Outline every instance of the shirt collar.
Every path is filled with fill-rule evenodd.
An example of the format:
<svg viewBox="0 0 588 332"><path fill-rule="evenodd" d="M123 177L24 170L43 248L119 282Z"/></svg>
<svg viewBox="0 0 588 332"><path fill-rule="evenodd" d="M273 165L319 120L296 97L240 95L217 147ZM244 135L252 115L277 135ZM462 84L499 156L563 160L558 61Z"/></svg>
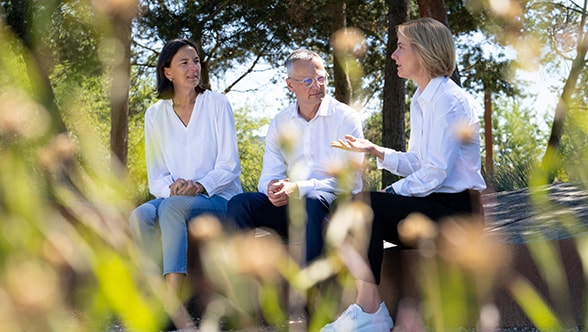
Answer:
<svg viewBox="0 0 588 332"><path fill-rule="evenodd" d="M417 91L421 94L418 95L418 99L428 103L430 103L439 87L444 81L444 80L449 79L446 77L438 77L431 79L423 91Z"/></svg>
<svg viewBox="0 0 588 332"><path fill-rule="evenodd" d="M332 107L330 107L331 102L332 104L333 99L330 95L325 95L320 105L316 115L315 114L315 118L319 116L328 116L333 115L334 111ZM291 118L295 118L300 117L297 110L298 110L298 104L297 102L293 104L293 108L290 111L290 116Z"/></svg>

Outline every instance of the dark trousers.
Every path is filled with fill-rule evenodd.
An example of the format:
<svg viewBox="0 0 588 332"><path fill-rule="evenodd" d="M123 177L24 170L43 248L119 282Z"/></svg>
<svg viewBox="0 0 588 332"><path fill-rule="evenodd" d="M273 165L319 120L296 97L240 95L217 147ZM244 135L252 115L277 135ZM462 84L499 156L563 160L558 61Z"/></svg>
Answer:
<svg viewBox="0 0 588 332"><path fill-rule="evenodd" d="M236 195L228 202L228 216L233 219L240 229L263 228L269 229L274 231L285 240L287 241L288 237L288 210L287 206L276 207L269 200L265 194L257 192L248 192ZM325 220L329 214L331 205L337 196L333 193L321 191L313 191L303 198L305 201L306 222L305 233L305 261L307 264L322 254L324 247L324 235Z"/></svg>
<svg viewBox="0 0 588 332"><path fill-rule="evenodd" d="M433 221L437 222L445 217L457 215L467 215L472 214L472 198L469 191L465 191L458 193L434 193L426 197L414 197L404 196L382 192L364 192L354 196L354 199L360 199L371 205L374 215L370 243L368 249L368 260L377 285L380 283L380 277L383 254L383 241L385 240L396 245L400 248L406 248L411 246L401 241L398 232L398 224L410 214L416 212L423 214Z"/></svg>

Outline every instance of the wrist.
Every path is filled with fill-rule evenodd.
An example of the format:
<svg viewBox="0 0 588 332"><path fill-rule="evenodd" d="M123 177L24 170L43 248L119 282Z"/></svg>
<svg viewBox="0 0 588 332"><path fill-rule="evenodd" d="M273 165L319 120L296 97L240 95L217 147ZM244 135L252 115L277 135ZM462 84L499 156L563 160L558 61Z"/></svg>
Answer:
<svg viewBox="0 0 588 332"><path fill-rule="evenodd" d="M389 186L385 188L385 192L389 194L397 194L394 188L393 189L393 185L389 185Z"/></svg>
<svg viewBox="0 0 588 332"><path fill-rule="evenodd" d="M374 144L375 145L372 145L369 151L369 153L375 156L381 160L385 159L384 158L384 149L379 146Z"/></svg>
<svg viewBox="0 0 588 332"><path fill-rule="evenodd" d="M197 188L198 186L197 193L199 194L203 194L207 195L207 192L205 188L201 183L197 182L196 181Z"/></svg>

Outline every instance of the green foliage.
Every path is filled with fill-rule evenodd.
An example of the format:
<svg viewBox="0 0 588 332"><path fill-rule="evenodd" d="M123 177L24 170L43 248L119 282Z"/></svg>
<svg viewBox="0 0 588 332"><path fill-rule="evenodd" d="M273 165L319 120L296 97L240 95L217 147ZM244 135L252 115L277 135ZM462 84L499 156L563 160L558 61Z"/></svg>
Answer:
<svg viewBox="0 0 588 332"><path fill-rule="evenodd" d="M556 172L556 180L563 182L575 182L588 184L588 118L585 109L571 109L566 119L565 130L562 140L559 154L561 158L560 167Z"/></svg>
<svg viewBox="0 0 588 332"><path fill-rule="evenodd" d="M382 188L381 177L382 179L382 171L377 169L376 162L376 157L369 155L366 158L366 165L363 177L363 190L378 190ZM374 143L380 145L382 144L382 116L380 112L373 112L370 116L364 123L364 137Z"/></svg>
<svg viewBox="0 0 588 332"><path fill-rule="evenodd" d="M241 184L245 192L256 192L258 181L260 176L263 163L264 147L264 137L265 133L261 131L269 124L270 119L266 117L260 118L251 117L251 110L248 106L244 108L235 110L234 114L235 118L239 151L241 166Z"/></svg>
<svg viewBox="0 0 588 332"><path fill-rule="evenodd" d="M510 99L504 98L497 98L498 102L494 102L493 137L495 173L495 185L497 191L505 191L526 188L529 184L529 178L533 170L539 162L547 140L547 133L541 129L540 122L544 119L538 119L532 110L521 107ZM482 140L484 135L482 129L481 134Z"/></svg>
<svg viewBox="0 0 588 332"><path fill-rule="evenodd" d="M184 37L194 39L203 50L204 68L203 78L207 83L210 76L221 77L228 70L239 69L241 65L255 59L254 65L260 58L277 68L282 66L287 54L297 47L306 47L324 55L328 64L333 65L334 61L332 54L331 35L339 28L334 18L337 14L333 1L298 1L288 0L224 1L218 0L198 2L190 1L171 1L141 0L142 13L136 26L136 35L141 36L142 42L135 45L136 57L143 60L136 63L153 66L156 47L171 38ZM366 34L365 53L359 60L364 71L363 82L353 94L360 100L367 100L381 95L383 84L381 70L384 66L386 46L387 2L382 0L376 1L351 1L346 3L345 17L348 27L358 27ZM228 92L232 86L230 82L224 92ZM242 70L255 70L255 67Z"/></svg>
<svg viewBox="0 0 588 332"><path fill-rule="evenodd" d="M136 190L133 194L136 200L137 204L144 202L151 198L148 187L144 144L144 115L148 107L156 101L155 88L155 84L153 78L148 78L139 74L136 67L133 67L131 78L131 94L129 100L129 125L128 148L128 161L127 170L130 180L135 186Z"/></svg>
<svg viewBox="0 0 588 332"><path fill-rule="evenodd" d="M85 32L100 35L104 27L90 14L90 7L82 2L49 2L23 1L17 3L30 10L26 16L9 16L13 23L9 29L0 22L0 103L0 207L1 233L8 236L0 236L0 291L4 305L0 307L3 329L37 331L96 331L115 314L129 328L146 331L160 329L163 311L155 288L135 286L151 284L132 258L133 247L129 238L126 218L133 205L129 193L133 186L125 177L114 171L109 158L109 106L107 94L108 79L102 76L103 66L95 62L85 47L95 42ZM76 11L75 18L85 23L87 30L64 31L60 33L80 33L66 43L46 43L47 32L58 31L63 21L52 19L57 11L80 5L86 10ZM58 134L51 122L55 120L41 96L45 93L33 79L44 80L51 74L55 102L70 131ZM33 53L42 48L44 68L40 68ZM31 27L27 20L32 18L36 27ZM5 10L8 2L2 1Z"/></svg>

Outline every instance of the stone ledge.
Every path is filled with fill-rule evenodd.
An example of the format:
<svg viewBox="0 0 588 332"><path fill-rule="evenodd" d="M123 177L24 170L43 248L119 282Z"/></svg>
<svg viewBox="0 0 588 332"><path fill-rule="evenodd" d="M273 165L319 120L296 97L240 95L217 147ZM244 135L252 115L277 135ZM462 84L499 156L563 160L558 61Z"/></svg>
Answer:
<svg viewBox="0 0 588 332"><path fill-rule="evenodd" d="M532 189L523 189L514 191L486 194L482 195L487 232L491 235L497 235L503 243L525 243L535 240L554 240L588 234L588 191L578 184L566 183L560 183ZM547 191L549 200L540 204L532 202L530 196L536 193L544 195Z"/></svg>
<svg viewBox="0 0 588 332"><path fill-rule="evenodd" d="M566 327L583 327L585 319L586 285L581 257L576 244L577 240L588 241L588 192L579 185L567 183L560 183L538 188L487 194L482 196L487 234L494 240L497 246L506 246L512 257L508 274L527 279ZM417 250L400 250L393 248L385 251L380 290L391 313L396 318L399 301L405 298L416 300L420 298L415 278L418 271L419 254ZM565 283L557 290L553 290L545 281L543 273L534 260L527 245L535 241L542 241L554 248L562 265L553 268L562 269L566 278ZM500 313L500 327L509 330L532 327L532 323L514 300L505 285L498 285L494 290L494 301ZM548 200L538 206L531 201L530 195L548 192Z"/></svg>

